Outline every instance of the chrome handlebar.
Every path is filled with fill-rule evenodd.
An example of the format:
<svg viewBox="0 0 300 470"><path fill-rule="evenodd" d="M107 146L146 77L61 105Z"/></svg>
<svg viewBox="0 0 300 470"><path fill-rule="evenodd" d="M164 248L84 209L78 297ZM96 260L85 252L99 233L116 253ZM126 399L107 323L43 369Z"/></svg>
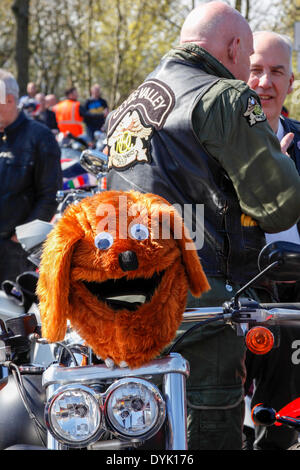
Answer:
<svg viewBox="0 0 300 470"><path fill-rule="evenodd" d="M211 319L213 321L218 319L222 319L225 321L231 321L235 323L266 323L270 324L288 322L300 321L300 309L287 309L283 307L266 309L260 306L256 308L248 307L228 312L222 307L214 307L194 308L186 309L183 315L183 323L194 322ZM289 304L290 308L293 304ZM270 306L273 304L267 304Z"/></svg>

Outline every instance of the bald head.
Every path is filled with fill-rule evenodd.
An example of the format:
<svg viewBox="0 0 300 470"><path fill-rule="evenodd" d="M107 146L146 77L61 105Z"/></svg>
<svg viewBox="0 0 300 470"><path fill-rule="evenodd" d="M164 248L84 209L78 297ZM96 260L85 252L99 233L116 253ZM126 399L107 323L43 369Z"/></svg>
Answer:
<svg viewBox="0 0 300 470"><path fill-rule="evenodd" d="M292 56L293 46L291 41L287 36L272 32L266 31L254 32L254 53L251 57L251 71L248 83L250 87L256 91L260 98L263 109L274 132L277 132L280 114L287 95L292 92L294 79L294 75L292 71Z"/></svg>
<svg viewBox="0 0 300 470"><path fill-rule="evenodd" d="M201 5L190 12L182 27L180 39L181 44L191 42L196 44L203 48L217 59L236 76L234 77L247 81L249 74L249 57L253 51L253 39L251 30L246 20L239 12L223 2L217 1L212 1ZM248 66L244 63L247 62Z"/></svg>
<svg viewBox="0 0 300 470"><path fill-rule="evenodd" d="M273 46L279 48L288 60L289 65L288 66L290 74L292 71L292 62L293 44L289 37L283 34L281 34L271 31L258 31L253 34L254 44L254 51L264 48L266 51Z"/></svg>
<svg viewBox="0 0 300 470"><path fill-rule="evenodd" d="M34 97L37 92L37 88L35 83L33 82L29 82L27 86L27 90L28 96L30 96L31 98L35 98Z"/></svg>
<svg viewBox="0 0 300 470"><path fill-rule="evenodd" d="M56 105L57 103L57 99L55 95L56 94L49 94L45 96L45 100L47 108L50 108Z"/></svg>

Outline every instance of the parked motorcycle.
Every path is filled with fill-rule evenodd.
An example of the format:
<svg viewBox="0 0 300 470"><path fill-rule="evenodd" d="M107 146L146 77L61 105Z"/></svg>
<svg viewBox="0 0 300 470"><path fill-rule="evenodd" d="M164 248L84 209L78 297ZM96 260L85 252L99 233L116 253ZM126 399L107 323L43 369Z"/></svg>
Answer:
<svg viewBox="0 0 300 470"><path fill-rule="evenodd" d="M34 365L22 363L22 352L33 342L44 344L33 318L27 315L22 317L14 324L1 323L0 348L0 362L9 369L11 374L0 382L0 407L1 413L0 448L35 449L74 449L101 450L140 449L187 450L185 382L189 374L188 362L175 351L179 343L194 329L210 322L221 321L235 325L237 335L244 335L247 346L258 353L268 352L274 345L274 338L268 326L300 320L299 304L259 304L251 299L243 297L243 292L261 277L277 280L289 280L298 276L300 259L300 245L284 242L277 242L268 245L262 250L259 259L261 273L235 294L231 301L220 307L187 309L183 316L183 322L197 322L172 344L166 354L137 369L109 367L95 356L69 326L64 342L56 344L55 361L47 367L37 369Z"/></svg>
<svg viewBox="0 0 300 470"><path fill-rule="evenodd" d="M61 151L61 162L63 181L63 190L77 189L76 188L88 190L92 187L96 186L97 184L96 178L92 175L84 170L80 164L80 158L82 151L89 148L95 144L88 141L88 139L83 136L76 137L76 136L69 132L65 135L61 133L57 138Z"/></svg>
<svg viewBox="0 0 300 470"><path fill-rule="evenodd" d="M35 271L26 271L17 276L15 282L7 280L2 282L0 293L0 321L10 324L17 324L19 316L23 319L32 314L37 324L38 331L40 331L40 324L41 324L38 306L38 300L35 293L39 274ZM53 224L39 220L35 220L30 222L16 227L16 235L23 248L28 254L28 258L32 263L38 269L42 247L47 235L53 228ZM27 351L27 360L31 363L46 365L53 361L52 345L32 345ZM2 372L7 375L5 368Z"/></svg>
<svg viewBox="0 0 300 470"><path fill-rule="evenodd" d="M76 187L64 189L57 192L57 200L59 203L56 215L53 220L53 224L61 217L67 207L71 204L76 204L86 197L91 196L96 193L106 190L106 179L108 159L107 155L100 151L93 149L87 149L80 153L79 161L76 164L80 166L81 170L85 171L87 175L93 177L94 185L83 187Z"/></svg>
<svg viewBox="0 0 300 470"><path fill-rule="evenodd" d="M61 159L64 160L66 159L78 161L80 157L81 152L85 149L89 147L89 141L84 135L78 137L74 136L71 132L66 133L68 134L60 133L57 136L57 140L60 147L61 153Z"/></svg>
<svg viewBox="0 0 300 470"><path fill-rule="evenodd" d="M252 410L251 414L253 422L257 425L268 426L286 426L295 429L299 434L300 430L300 398L297 398L283 407L281 410L277 411L273 408L267 407L263 404L257 404ZM300 442L298 442L286 450L300 450Z"/></svg>

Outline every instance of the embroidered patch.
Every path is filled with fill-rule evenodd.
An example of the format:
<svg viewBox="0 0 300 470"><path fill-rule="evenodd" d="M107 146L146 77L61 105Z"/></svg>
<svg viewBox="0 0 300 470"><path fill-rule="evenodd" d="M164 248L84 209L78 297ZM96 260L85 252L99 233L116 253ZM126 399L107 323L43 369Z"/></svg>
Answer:
<svg viewBox="0 0 300 470"><path fill-rule="evenodd" d="M258 102L254 97L249 97L248 100L248 104L246 112L243 115L247 120L249 124L251 127L257 123L262 122L266 120L266 117L261 106Z"/></svg>
<svg viewBox="0 0 300 470"><path fill-rule="evenodd" d="M113 112L109 120L108 128L107 141L109 152L108 168L115 168L119 170L125 169L137 163L151 163L150 145L150 141L154 131L162 128L175 103L175 97L171 89L164 83L154 79L149 79L137 88L121 105L117 110Z"/></svg>
<svg viewBox="0 0 300 470"><path fill-rule="evenodd" d="M109 155L108 168L126 169L133 164L139 162L150 162L149 152L150 138L153 131L151 126L147 127L142 124L140 117L137 111L129 111L121 121L107 141L109 149Z"/></svg>

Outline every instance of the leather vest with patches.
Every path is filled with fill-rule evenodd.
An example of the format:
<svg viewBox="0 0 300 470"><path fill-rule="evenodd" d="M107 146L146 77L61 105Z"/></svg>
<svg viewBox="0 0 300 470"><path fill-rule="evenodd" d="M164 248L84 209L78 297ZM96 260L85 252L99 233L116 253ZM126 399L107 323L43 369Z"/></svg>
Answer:
<svg viewBox="0 0 300 470"><path fill-rule="evenodd" d="M241 211L236 193L230 179L217 161L203 149L193 130L192 123L192 113L196 105L208 89L218 81L219 77L205 73L199 64L190 63L176 58L166 58L142 84L111 114L108 125L109 170L107 182L108 189L133 190L158 194L180 209L185 222L195 242L206 276L222 277L229 282L247 282L258 272L257 257L261 248L265 243L264 235L258 226L241 227Z"/></svg>

